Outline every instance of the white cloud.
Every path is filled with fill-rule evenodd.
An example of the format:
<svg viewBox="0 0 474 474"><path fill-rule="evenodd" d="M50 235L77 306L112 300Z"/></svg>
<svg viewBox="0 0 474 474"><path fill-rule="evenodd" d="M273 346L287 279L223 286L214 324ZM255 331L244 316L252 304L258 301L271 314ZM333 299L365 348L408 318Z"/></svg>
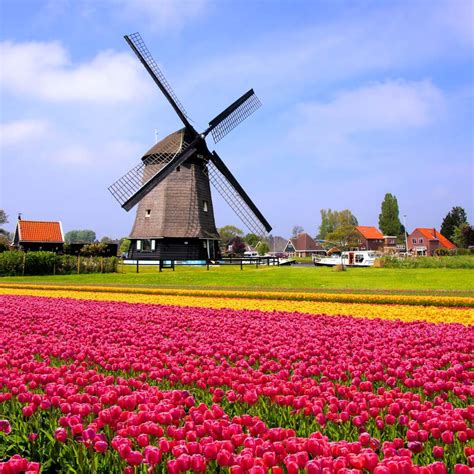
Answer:
<svg viewBox="0 0 474 474"><path fill-rule="evenodd" d="M143 150L140 144L125 140L115 140L117 141L94 144L83 144L71 143L54 149L49 152L43 154L43 159L53 163L63 165L66 167L75 167L80 166L99 170L110 169L110 166L119 163L138 163ZM111 182L120 171L116 172L112 171L110 178ZM123 174L127 171L124 167Z"/></svg>
<svg viewBox="0 0 474 474"><path fill-rule="evenodd" d="M146 20L149 28L158 32L179 32L186 24L190 23L203 15L208 5L208 0L183 0L179 1L175 0L120 0L122 16L129 18L138 18L142 21Z"/></svg>
<svg viewBox="0 0 474 474"><path fill-rule="evenodd" d="M354 133L366 131L391 130L422 126L435 119L443 106L443 93L428 80L415 82L396 80L388 80L384 82L373 83L358 89L339 92L332 102L324 103L312 102L299 105L296 112L300 117L299 121L311 126L322 127L326 130L332 130L341 133Z"/></svg>
<svg viewBox="0 0 474 474"><path fill-rule="evenodd" d="M346 163L359 159L362 152L366 159L379 153L380 141L376 139L382 133L386 136L429 125L442 117L445 106L445 100L441 91L429 80L417 81L388 80L384 82L374 83L356 89L341 91L329 102L310 102L299 104L288 116L293 125L288 134L287 145L290 149L318 157L316 161L336 164L343 156Z"/></svg>
<svg viewBox="0 0 474 474"><path fill-rule="evenodd" d="M0 150L34 141L34 140L48 137L51 131L50 125L47 121L38 119L27 119L23 120L11 121L8 122L0 123Z"/></svg>
<svg viewBox="0 0 474 474"><path fill-rule="evenodd" d="M78 64L72 62L67 51L60 42L38 42L16 43L7 41L0 43L0 58L1 63L0 80L1 88L20 96L55 102L76 101L84 101L98 103L123 103L146 98L148 91L152 90L151 84L139 63L128 53L118 53L110 50L99 52L92 60Z"/></svg>
<svg viewBox="0 0 474 474"><path fill-rule="evenodd" d="M465 61L474 49L474 31L472 27L473 3L467 1L449 2L437 1L384 6L384 5L348 8L335 20L319 23L316 17L313 26L294 29L277 30L253 42L237 42L223 53L199 60L192 66L193 74L181 78L187 90L203 89L211 101L233 86L238 91L250 85L267 94L263 99L282 102L290 100L303 89L306 94L317 94L338 82L390 74L403 75L407 69L424 67L428 64L438 64L441 59L447 64L454 64L458 61Z"/></svg>

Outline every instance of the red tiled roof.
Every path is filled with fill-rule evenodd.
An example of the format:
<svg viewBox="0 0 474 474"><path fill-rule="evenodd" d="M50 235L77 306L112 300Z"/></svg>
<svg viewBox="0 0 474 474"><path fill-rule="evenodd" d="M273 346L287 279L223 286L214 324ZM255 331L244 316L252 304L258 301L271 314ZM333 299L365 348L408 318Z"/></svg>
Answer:
<svg viewBox="0 0 474 474"><path fill-rule="evenodd" d="M426 238L430 240L439 240L440 244L445 248L450 249L454 249L457 247L440 233L433 228L417 228L414 230L417 230Z"/></svg>
<svg viewBox="0 0 474 474"><path fill-rule="evenodd" d="M20 220L18 223L19 240L25 242L46 242L63 243L64 241L60 222L42 221L32 221Z"/></svg>
<svg viewBox="0 0 474 474"><path fill-rule="evenodd" d="M355 227L365 239L383 239L384 237L382 233L375 227L371 226L357 226Z"/></svg>
<svg viewBox="0 0 474 474"><path fill-rule="evenodd" d="M290 239L296 251L311 250L318 250L323 248L317 244L307 233L301 233L295 238Z"/></svg>

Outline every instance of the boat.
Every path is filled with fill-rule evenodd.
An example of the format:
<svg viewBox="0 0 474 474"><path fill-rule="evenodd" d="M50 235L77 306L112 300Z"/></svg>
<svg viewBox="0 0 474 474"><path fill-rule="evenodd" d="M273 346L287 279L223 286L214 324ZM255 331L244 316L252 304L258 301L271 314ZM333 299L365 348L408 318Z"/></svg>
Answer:
<svg viewBox="0 0 474 474"><path fill-rule="evenodd" d="M313 263L317 266L330 266L341 265L353 267L366 267L373 266L378 254L374 251L347 251L340 253L336 253L326 256L317 255L313 256Z"/></svg>

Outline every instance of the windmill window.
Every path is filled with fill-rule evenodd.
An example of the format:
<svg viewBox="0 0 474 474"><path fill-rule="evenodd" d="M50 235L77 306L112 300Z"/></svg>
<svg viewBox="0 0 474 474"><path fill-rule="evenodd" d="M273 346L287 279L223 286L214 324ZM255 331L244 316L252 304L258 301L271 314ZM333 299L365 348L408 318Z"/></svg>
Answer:
<svg viewBox="0 0 474 474"><path fill-rule="evenodd" d="M147 209L145 215L146 218L149 218L151 214L151 209Z"/></svg>
<svg viewBox="0 0 474 474"><path fill-rule="evenodd" d="M203 210L204 212L208 212L208 203L205 199L203 202Z"/></svg>
<svg viewBox="0 0 474 474"><path fill-rule="evenodd" d="M176 169L177 172L180 172L180 167L179 165Z"/></svg>
<svg viewBox="0 0 474 474"><path fill-rule="evenodd" d="M207 248L207 243L204 239L203 241L203 247L206 248Z"/></svg>
<svg viewBox="0 0 474 474"><path fill-rule="evenodd" d="M142 243L141 240L137 240L136 243L136 250L139 251L140 251L142 247Z"/></svg>
<svg viewBox="0 0 474 474"><path fill-rule="evenodd" d="M156 247L156 240L152 239L154 240L151 240L151 250L154 251L155 251Z"/></svg>

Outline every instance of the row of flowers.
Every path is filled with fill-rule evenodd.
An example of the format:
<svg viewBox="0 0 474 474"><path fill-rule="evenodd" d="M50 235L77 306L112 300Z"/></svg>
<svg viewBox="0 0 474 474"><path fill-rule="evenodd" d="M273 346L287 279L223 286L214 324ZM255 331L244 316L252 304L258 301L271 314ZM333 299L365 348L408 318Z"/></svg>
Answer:
<svg viewBox="0 0 474 474"><path fill-rule="evenodd" d="M182 296L198 297L239 298L262 300L288 300L292 301L358 303L418 305L429 306L458 307L474 307L474 296L451 296L431 294L397 294L329 292L265 291L244 291L205 289L151 288L120 287L120 292L127 294ZM65 286L57 285L1 283L0 288L41 290L56 291L63 291ZM68 286L68 291L88 291L105 293L118 291L112 286Z"/></svg>
<svg viewBox="0 0 474 474"><path fill-rule="evenodd" d="M37 472L41 465L46 472L66 471L68 467L84 472L162 472L215 472L223 470L233 473L296 473L303 469L309 473L469 473L474 465L472 442L474 435L474 328L458 324L405 323L398 321L359 319L346 316L328 316L274 312L180 307L21 296L0 296L0 460L0 472Z"/></svg>
<svg viewBox="0 0 474 474"><path fill-rule="evenodd" d="M120 288L109 288L108 292L83 289L79 290L64 288L54 290L33 288L29 289L15 289L0 287L0 294L10 294L29 295L62 298L73 298L91 300L114 301L123 301L127 302L209 308L225 308L241 310L281 311L333 315L347 314L356 317L374 319L381 318L408 322L415 321L426 321L434 323L457 323L468 325L474 325L474 309L468 308L437 307L433 306L387 305L379 305L364 303L340 303L309 301L263 299L197 296L139 293L131 293L125 292Z"/></svg>

